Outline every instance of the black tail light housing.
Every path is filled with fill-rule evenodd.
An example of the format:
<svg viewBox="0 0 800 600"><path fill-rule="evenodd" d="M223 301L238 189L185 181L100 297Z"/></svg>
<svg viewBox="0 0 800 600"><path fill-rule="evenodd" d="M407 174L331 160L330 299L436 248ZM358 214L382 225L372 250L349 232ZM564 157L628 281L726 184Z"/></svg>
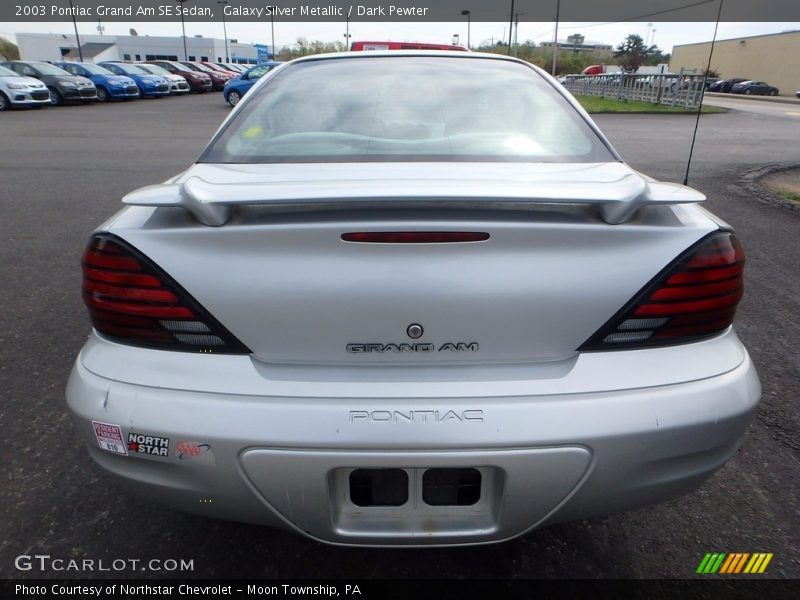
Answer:
<svg viewBox="0 0 800 600"><path fill-rule="evenodd" d="M250 351L156 264L126 242L112 234L102 233L91 238L82 258L83 284L83 299L88 309L93 326L98 333L120 343L156 349L204 353L249 354Z"/></svg>

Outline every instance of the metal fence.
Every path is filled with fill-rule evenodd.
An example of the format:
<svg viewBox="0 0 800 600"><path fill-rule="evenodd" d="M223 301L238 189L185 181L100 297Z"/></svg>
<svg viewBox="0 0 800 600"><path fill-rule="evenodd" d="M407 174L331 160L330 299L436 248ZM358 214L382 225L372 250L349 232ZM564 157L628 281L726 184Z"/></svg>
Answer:
<svg viewBox="0 0 800 600"><path fill-rule="evenodd" d="M699 105L703 94L704 76L691 73L687 74L682 71L677 74L639 74L609 73L598 75L567 75L563 84L572 94L588 95L612 98L619 100L635 100L653 103L670 105L674 107L695 107Z"/></svg>

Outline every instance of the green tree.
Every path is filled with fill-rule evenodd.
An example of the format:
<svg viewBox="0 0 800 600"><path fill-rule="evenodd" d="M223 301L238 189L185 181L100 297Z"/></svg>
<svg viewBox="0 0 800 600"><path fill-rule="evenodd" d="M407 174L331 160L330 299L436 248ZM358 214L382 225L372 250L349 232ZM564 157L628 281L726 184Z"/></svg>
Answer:
<svg viewBox="0 0 800 600"><path fill-rule="evenodd" d="M664 56L661 51L656 45L646 46L643 39L639 36L635 34L631 34L615 49L614 58L618 59L620 65L625 72L635 72L643 65L657 57Z"/></svg>
<svg viewBox="0 0 800 600"><path fill-rule="evenodd" d="M8 60L17 60L20 58L18 48L15 44L4 38L0 37L0 58L4 58Z"/></svg>

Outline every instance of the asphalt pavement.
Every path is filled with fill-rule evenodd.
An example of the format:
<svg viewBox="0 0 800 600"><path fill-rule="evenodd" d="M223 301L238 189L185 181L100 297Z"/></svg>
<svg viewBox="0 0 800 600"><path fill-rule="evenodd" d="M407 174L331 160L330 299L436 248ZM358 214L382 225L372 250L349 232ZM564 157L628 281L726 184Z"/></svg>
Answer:
<svg viewBox="0 0 800 600"><path fill-rule="evenodd" d="M35 553L67 558L194 559L194 571L178 575L197 577L356 577L373 578L692 577L705 552L773 552L766 577L800 577L799 461L800 287L800 212L765 202L743 183L743 177L761 166L800 163L797 117L760 110L702 116L689 183L708 194L707 207L736 227L747 252L746 291L736 325L759 370L764 390L762 404L738 454L699 491L665 504L618 515L550 527L501 545L453 549L383 550L330 547L284 532L174 513L121 491L90 460L67 415L63 394L69 370L91 327L81 300L79 258L90 231L121 208L119 198L134 188L164 180L189 166L229 110L218 94L114 104L11 111L0 115L0 310L0 466L0 577L81 576L77 574L16 570L15 556ZM683 181L694 119L689 115L598 115L597 122L632 166L660 179Z"/></svg>

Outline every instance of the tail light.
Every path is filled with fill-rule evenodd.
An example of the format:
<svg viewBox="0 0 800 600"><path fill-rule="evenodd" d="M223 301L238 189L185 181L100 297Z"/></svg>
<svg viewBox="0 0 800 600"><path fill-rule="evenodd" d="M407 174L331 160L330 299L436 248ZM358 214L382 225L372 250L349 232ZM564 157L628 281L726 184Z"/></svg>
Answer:
<svg viewBox="0 0 800 600"><path fill-rule="evenodd" d="M731 232L721 232L705 238L677 259L635 296L633 300L578 349L582 351L639 348L691 342L719 334L732 324L737 306L743 294L743 271L745 259L741 245Z"/></svg>
<svg viewBox="0 0 800 600"><path fill-rule="evenodd" d="M231 334L171 278L151 261L121 239L109 234L100 234L92 237L82 257L83 281L83 297L94 327L100 334L122 343L161 349L193 352L246 354L251 352Z"/></svg>
<svg viewBox="0 0 800 600"><path fill-rule="evenodd" d="M398 244L405 243L452 243L485 241L491 236L485 232L465 232L447 231L443 232L421 231L401 231L399 232L353 232L341 234L341 240L349 242Z"/></svg>

